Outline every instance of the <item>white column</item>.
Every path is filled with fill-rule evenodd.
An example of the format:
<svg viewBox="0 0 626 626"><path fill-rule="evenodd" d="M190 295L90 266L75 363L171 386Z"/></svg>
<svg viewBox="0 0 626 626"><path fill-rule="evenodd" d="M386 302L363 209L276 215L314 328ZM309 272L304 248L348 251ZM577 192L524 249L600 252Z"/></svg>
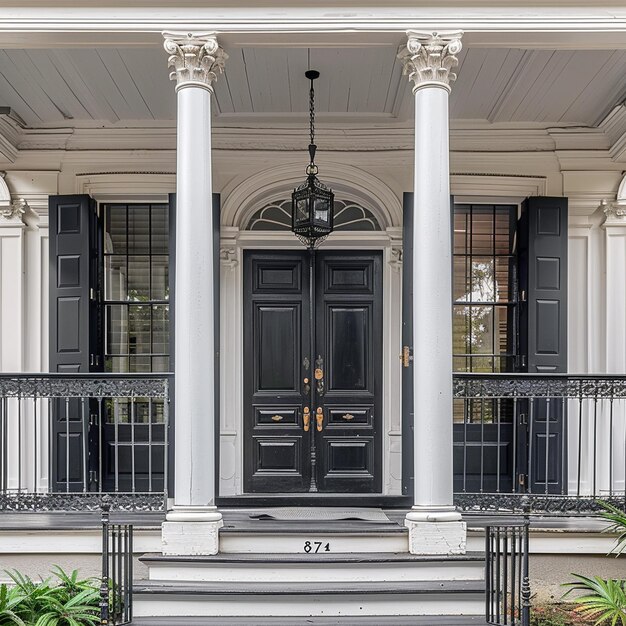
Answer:
<svg viewBox="0 0 626 626"><path fill-rule="evenodd" d="M453 503L452 360L452 330L451 221L449 167L449 116L448 105L450 83L457 77L449 70L458 64L457 56L461 49L461 32L434 33L409 31L407 44L398 54L413 85L415 101L415 133L413 259L414 450L414 505L407 515L405 523L409 530L409 549L412 554L456 554L465 552L466 527Z"/></svg>
<svg viewBox="0 0 626 626"><path fill-rule="evenodd" d="M163 554L205 555L217 553L222 516L215 506L215 390L214 285L211 154L211 99L214 82L222 71L227 57L213 34L164 33L166 50L169 54L170 78L177 81L177 189L176 214L175 372L176 376L174 449L175 459L175 483L174 506L168 513L162 529Z"/></svg>

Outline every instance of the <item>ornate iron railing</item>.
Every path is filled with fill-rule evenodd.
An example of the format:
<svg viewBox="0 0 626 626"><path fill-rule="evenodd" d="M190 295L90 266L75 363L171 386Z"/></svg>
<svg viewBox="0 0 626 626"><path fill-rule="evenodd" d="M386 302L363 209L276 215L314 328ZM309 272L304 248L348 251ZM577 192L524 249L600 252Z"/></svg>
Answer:
<svg viewBox="0 0 626 626"><path fill-rule="evenodd" d="M487 512L522 511L521 498L526 496L534 513L561 514L589 514L599 510L601 499L624 507L626 499L626 376L609 375L523 374L454 374L454 433L455 497L457 505L465 510Z"/></svg>
<svg viewBox="0 0 626 626"><path fill-rule="evenodd" d="M486 623L501 626L530 626L530 618L529 547L529 523L526 518L524 521L509 523L505 525L488 525L485 530L486 543L485 547L486 563L485 573L486 583Z"/></svg>
<svg viewBox="0 0 626 626"><path fill-rule="evenodd" d="M133 526L129 524L114 524L110 522L109 514L110 503L102 503L102 567L100 591L100 624L114 626L119 626L130 623L132 619L133 549Z"/></svg>
<svg viewBox="0 0 626 626"><path fill-rule="evenodd" d="M0 511L99 510L102 493L110 493L112 507L139 510L163 510L167 488L168 415L169 411L169 374L38 374L0 374Z"/></svg>

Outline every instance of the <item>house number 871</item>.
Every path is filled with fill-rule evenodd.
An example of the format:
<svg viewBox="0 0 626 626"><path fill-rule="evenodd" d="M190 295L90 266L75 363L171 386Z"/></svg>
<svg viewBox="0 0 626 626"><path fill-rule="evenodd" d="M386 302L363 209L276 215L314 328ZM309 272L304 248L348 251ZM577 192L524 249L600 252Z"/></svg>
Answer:
<svg viewBox="0 0 626 626"><path fill-rule="evenodd" d="M315 541L313 542L309 541L305 541L303 549L305 553L318 553L321 551L326 552L330 552L330 544L328 543L324 544L320 541Z"/></svg>

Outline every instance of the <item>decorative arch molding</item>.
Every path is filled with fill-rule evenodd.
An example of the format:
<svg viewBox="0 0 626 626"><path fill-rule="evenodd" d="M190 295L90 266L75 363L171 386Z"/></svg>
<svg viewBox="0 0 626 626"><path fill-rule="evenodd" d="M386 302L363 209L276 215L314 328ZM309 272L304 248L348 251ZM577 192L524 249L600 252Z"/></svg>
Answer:
<svg viewBox="0 0 626 626"><path fill-rule="evenodd" d="M264 205L282 200L290 195L294 188L304 179L301 163L278 166L263 170L222 190L222 225L244 228L253 214ZM337 198L356 203L372 212L376 217L383 230L392 226L402 226L402 209L400 200L390 187L374 176L354 166L339 163L325 162L321 180L332 187Z"/></svg>

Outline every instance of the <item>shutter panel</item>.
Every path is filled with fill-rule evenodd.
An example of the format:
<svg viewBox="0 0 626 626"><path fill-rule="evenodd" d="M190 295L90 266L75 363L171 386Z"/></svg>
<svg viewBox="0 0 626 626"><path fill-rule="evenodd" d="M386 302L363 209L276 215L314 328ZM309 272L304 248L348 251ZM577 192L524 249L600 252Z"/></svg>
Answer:
<svg viewBox="0 0 626 626"><path fill-rule="evenodd" d="M413 229L414 193L403 193L403 237L402 272L402 355L408 347L412 355L413 343ZM413 381L413 361L409 360L408 367L402 366L402 491L403 495L413 496L414 470L414 424Z"/></svg>
<svg viewBox="0 0 626 626"><path fill-rule="evenodd" d="M567 274L568 218L567 197L531 197L524 200L519 226L520 338L521 370L531 373L567 373ZM531 438L529 461L527 469L529 487L532 492L562 493L566 484L566 459L565 404L560 400L536 400L527 407L528 427L527 436ZM546 446L548 451L548 462L546 468Z"/></svg>
<svg viewBox="0 0 626 626"><path fill-rule="evenodd" d="M50 196L49 203L50 272L49 281L49 367L51 372L70 373L101 371L102 361L98 304L96 298L98 291L98 221L94 201L87 195ZM73 399L69 401L58 400L51 405L51 486L53 491L76 491L88 486L89 402Z"/></svg>

